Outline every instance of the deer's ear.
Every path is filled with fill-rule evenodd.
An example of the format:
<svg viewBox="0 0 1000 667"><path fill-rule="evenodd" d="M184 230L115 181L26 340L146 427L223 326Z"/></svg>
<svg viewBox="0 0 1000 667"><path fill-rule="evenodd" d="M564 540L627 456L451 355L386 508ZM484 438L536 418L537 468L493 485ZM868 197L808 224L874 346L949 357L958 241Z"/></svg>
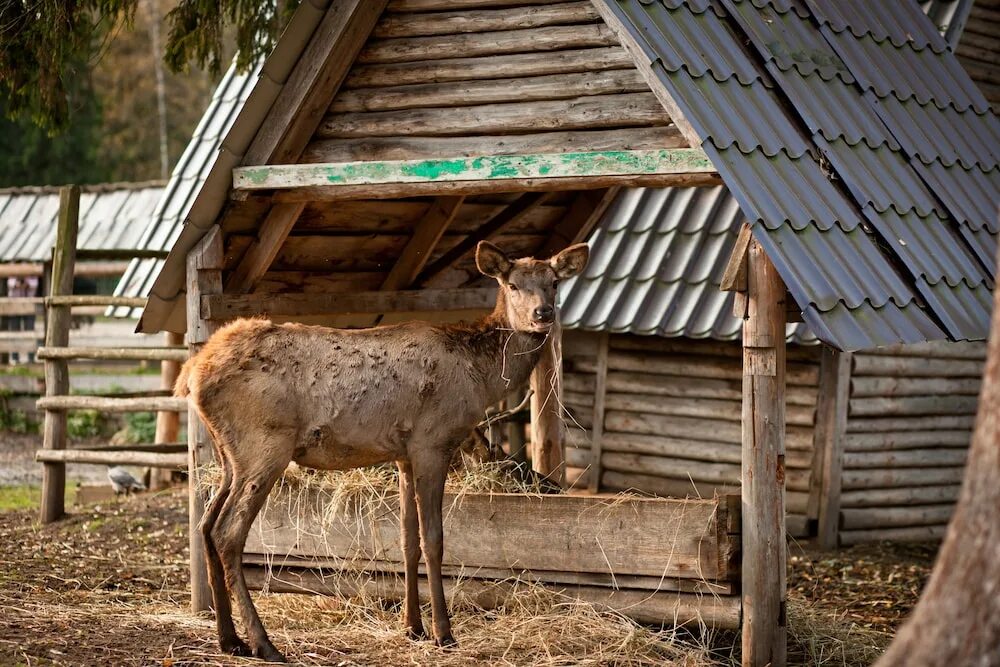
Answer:
<svg viewBox="0 0 1000 667"><path fill-rule="evenodd" d="M571 246L565 249L550 259L549 261L558 279L568 279L582 272L586 266L589 259L589 246L585 243L580 243Z"/></svg>
<svg viewBox="0 0 1000 667"><path fill-rule="evenodd" d="M497 278L507 277L513 265L504 252L494 245L486 241L482 241L477 245L476 254L476 263L479 270L485 275Z"/></svg>

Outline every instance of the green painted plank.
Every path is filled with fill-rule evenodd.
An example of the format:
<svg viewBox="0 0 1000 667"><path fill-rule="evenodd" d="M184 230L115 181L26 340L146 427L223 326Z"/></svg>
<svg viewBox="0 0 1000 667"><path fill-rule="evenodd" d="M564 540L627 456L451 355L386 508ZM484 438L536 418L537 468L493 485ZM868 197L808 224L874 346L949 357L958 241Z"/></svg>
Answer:
<svg viewBox="0 0 1000 667"><path fill-rule="evenodd" d="M512 179L698 173L714 173L716 169L700 148L582 152L550 154L472 157L441 159L241 167L234 169L234 188L238 190L281 189L297 187L462 181L488 181Z"/></svg>

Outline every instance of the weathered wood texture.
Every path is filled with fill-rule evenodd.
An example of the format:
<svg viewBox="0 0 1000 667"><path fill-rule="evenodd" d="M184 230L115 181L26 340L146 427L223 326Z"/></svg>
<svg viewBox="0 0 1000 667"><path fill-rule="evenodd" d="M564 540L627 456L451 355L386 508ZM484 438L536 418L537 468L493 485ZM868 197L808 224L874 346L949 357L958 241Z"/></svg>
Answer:
<svg viewBox="0 0 1000 667"><path fill-rule="evenodd" d="M79 220L80 188L76 185L63 187L60 192L60 205L56 241L53 252L51 276L49 283L49 295L54 296L72 295L73 282ZM40 510L41 523L53 522L63 516L65 509L65 463L51 461L43 463L42 496ZM45 347L68 346L71 321L71 307L64 305L52 305L47 308L45 340ZM43 432L43 449L48 450L65 450L67 438L67 417L65 412L49 410L45 414ZM45 362L46 398L53 398L69 393L69 375L68 364L65 359L50 359Z"/></svg>
<svg viewBox="0 0 1000 667"><path fill-rule="evenodd" d="M816 447L817 455L813 471L812 489L815 493L817 525L817 541L822 548L832 549L837 546L839 524L844 445L847 421L850 386L851 353L838 351L824 346L821 359L821 375L819 389L817 414Z"/></svg>
<svg viewBox="0 0 1000 667"><path fill-rule="evenodd" d="M886 348L855 355L850 383L851 391L843 447L842 507L839 516L841 544L870 540L931 538L942 535L950 516L970 444L985 356L985 343L934 343Z"/></svg>
<svg viewBox="0 0 1000 667"><path fill-rule="evenodd" d="M180 411L168 411L157 412L154 442L161 443L171 443L177 441L180 428ZM165 360L161 362L161 389L166 392L172 393L181 368L181 360ZM155 490L168 487L172 480L172 472L168 470L156 470L150 477L150 488ZM179 347L183 342L183 334L167 332L165 343L171 347ZM186 466L186 453L182 457L181 469ZM183 351L178 348L177 352Z"/></svg>
<svg viewBox="0 0 1000 667"><path fill-rule="evenodd" d="M600 443L601 461L600 490L634 489L658 494L711 497L715 490L736 492L740 489L741 435L741 390L740 345L735 342L715 342L610 334ZM789 423L786 436L785 479L788 496L789 529L799 536L807 536L808 508L813 462L813 427L816 413L819 347L791 347L789 351L788 376L795 382L786 391L786 412ZM567 421L567 465L579 469L577 486L597 483L593 462L594 398L601 366L597 348L600 334L572 331L564 333L564 402L570 412Z"/></svg>
<svg viewBox="0 0 1000 667"><path fill-rule="evenodd" d="M533 393L531 397L531 430L530 453L533 470L561 486L565 486L565 428L563 416L561 330L556 324L546 338L542 355L531 374L529 383Z"/></svg>
<svg viewBox="0 0 1000 667"><path fill-rule="evenodd" d="M94 464L119 465L129 465L181 470L185 468L187 463L187 455L183 453L162 453L131 451L55 450L42 449L37 452L34 460L45 463L64 463L68 462Z"/></svg>

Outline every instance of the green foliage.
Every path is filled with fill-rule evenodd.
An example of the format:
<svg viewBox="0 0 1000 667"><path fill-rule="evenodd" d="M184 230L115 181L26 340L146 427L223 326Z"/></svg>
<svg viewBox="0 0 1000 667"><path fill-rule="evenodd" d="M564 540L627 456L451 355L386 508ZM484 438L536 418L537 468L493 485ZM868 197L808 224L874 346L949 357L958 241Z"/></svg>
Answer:
<svg viewBox="0 0 1000 667"><path fill-rule="evenodd" d="M9 511L31 509L39 507L41 495L40 487L32 486L11 486L9 487L0 487L0 511Z"/></svg>
<svg viewBox="0 0 1000 667"><path fill-rule="evenodd" d="M137 412L135 413L127 413L124 418L125 424L122 435L126 444L135 444L154 443L156 430L156 414L152 412Z"/></svg>
<svg viewBox="0 0 1000 667"><path fill-rule="evenodd" d="M102 434L103 420L101 413L96 410L78 410L69 412L67 418L67 433L70 438L77 439L81 439L95 437Z"/></svg>
<svg viewBox="0 0 1000 667"><path fill-rule="evenodd" d="M29 416L25 411L17 409L10 409L7 405L5 400L0 403L0 431L21 434L33 434L38 433L40 424Z"/></svg>

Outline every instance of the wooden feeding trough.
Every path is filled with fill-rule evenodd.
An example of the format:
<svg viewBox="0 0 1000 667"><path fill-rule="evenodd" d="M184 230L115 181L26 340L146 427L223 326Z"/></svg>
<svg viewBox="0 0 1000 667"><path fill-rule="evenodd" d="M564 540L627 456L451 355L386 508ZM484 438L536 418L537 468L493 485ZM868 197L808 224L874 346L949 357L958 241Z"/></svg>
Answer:
<svg viewBox="0 0 1000 667"><path fill-rule="evenodd" d="M511 579L537 582L598 606L609 607L646 624L692 624L731 629L739 626L739 497L733 495L701 500L689 500L620 496L542 495L465 493L446 495L444 505L446 544L443 567L449 590L466 595L485 608L499 605ZM321 491L273 496L251 530L243 556L249 585L275 591L354 595L364 591L391 599L403 599L403 588L398 505L395 500L380 501L374 506L331 513Z"/></svg>

